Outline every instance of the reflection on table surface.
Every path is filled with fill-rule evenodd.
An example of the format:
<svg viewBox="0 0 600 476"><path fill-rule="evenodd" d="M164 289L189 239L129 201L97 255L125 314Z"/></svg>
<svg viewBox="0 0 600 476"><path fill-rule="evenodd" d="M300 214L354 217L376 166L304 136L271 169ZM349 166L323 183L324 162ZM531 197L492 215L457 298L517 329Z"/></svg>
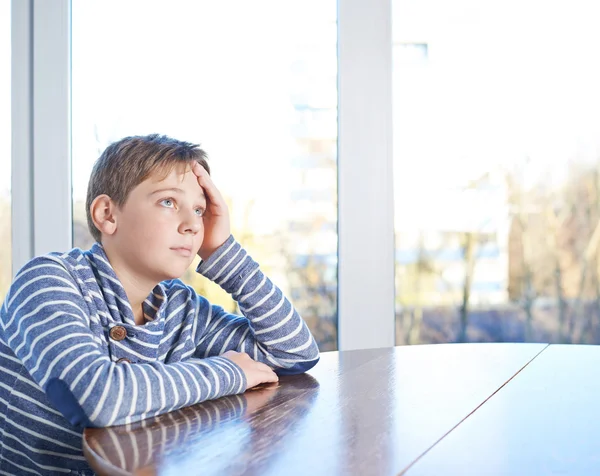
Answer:
<svg viewBox="0 0 600 476"><path fill-rule="evenodd" d="M443 344L323 353L319 364L306 375L282 377L278 385L216 400L127 426L86 430L84 437L86 457L98 474L225 475L365 475L397 475L405 471L410 474L416 461L427 458L436 444L500 394L522 370L544 355L547 344Z"/></svg>
<svg viewBox="0 0 600 476"><path fill-rule="evenodd" d="M202 467L201 474L221 474L225 471L237 473L251 466L264 464L271 458L277 456L286 440L294 430L294 426L306 416L319 391L319 385L316 379L307 374L295 376L282 377L280 383L261 386L241 394L205 402L133 424L99 429L87 429L84 438L84 451L93 468L100 474L198 474Z"/></svg>

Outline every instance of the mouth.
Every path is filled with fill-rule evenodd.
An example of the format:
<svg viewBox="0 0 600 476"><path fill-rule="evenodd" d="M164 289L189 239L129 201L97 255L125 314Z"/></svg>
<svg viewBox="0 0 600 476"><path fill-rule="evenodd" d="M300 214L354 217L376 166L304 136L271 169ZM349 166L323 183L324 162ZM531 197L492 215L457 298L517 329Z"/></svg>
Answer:
<svg viewBox="0 0 600 476"><path fill-rule="evenodd" d="M192 255L192 251L191 247L182 246L180 247L175 247L169 248L173 251L179 255L183 257L191 257Z"/></svg>

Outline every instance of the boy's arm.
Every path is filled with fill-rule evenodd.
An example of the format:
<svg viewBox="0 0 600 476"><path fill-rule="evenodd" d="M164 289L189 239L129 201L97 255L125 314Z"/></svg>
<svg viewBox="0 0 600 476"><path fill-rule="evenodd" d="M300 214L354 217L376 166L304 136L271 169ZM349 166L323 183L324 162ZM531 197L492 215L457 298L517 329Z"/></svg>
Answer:
<svg viewBox="0 0 600 476"><path fill-rule="evenodd" d="M205 311L209 316L204 327L198 330L196 357L206 357L220 355L229 350L248 353L254 360L261 361L272 367L278 375L301 373L313 367L319 361L319 353L317 345L310 331L294 307L277 286L261 272L258 265L234 239L231 235L226 242L205 261L200 264L197 271L218 284L237 301L244 316L239 316L227 313L221 307L208 304L205 300L198 298L198 306L209 306Z"/></svg>
<svg viewBox="0 0 600 476"><path fill-rule="evenodd" d="M161 362L133 364L116 364L108 358L104 336L95 336L90 329L90 319L96 318L88 314L86 302L77 283L58 258L47 256L34 259L24 267L16 278L0 311L0 340L9 346L34 379L46 393L51 403L75 426L108 426L126 423L167 412L202 401L245 391L247 383L244 374L240 367L224 357L196 358L168 365Z"/></svg>

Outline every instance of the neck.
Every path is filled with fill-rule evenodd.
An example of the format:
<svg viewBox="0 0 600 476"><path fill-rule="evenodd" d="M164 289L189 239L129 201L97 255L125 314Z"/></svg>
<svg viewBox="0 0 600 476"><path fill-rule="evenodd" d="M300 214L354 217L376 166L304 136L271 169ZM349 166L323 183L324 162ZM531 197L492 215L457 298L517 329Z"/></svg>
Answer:
<svg viewBox="0 0 600 476"><path fill-rule="evenodd" d="M116 275L124 289L133 312L135 323L139 325L144 323L144 317L142 304L157 284L152 281L144 278L127 264L125 260L109 246L105 246L104 250L111 265Z"/></svg>

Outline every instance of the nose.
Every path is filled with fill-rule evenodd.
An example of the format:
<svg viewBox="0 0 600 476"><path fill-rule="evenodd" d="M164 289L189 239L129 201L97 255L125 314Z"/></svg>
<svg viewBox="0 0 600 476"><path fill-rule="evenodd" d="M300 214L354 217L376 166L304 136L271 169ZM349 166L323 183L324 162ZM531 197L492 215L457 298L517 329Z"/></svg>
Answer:
<svg viewBox="0 0 600 476"><path fill-rule="evenodd" d="M193 210L183 213L182 219L179 226L179 232L183 234L188 234L190 233L194 235L200 232L203 225L202 218L197 215Z"/></svg>

